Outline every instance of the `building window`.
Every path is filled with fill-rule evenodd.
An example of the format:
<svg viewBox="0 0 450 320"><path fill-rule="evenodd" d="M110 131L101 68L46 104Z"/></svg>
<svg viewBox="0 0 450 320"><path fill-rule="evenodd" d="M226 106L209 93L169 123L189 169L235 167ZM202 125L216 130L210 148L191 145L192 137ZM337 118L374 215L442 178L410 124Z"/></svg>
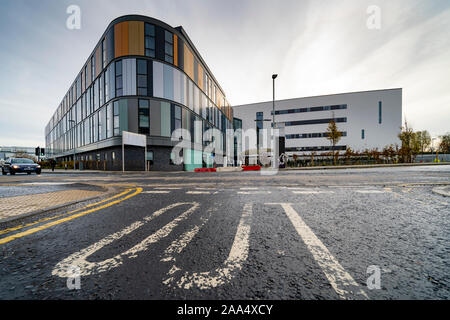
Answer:
<svg viewBox="0 0 450 320"><path fill-rule="evenodd" d="M123 94L123 86L122 67L122 61L117 61L115 65L115 72L116 78L115 76L116 97L122 96Z"/></svg>
<svg viewBox="0 0 450 320"><path fill-rule="evenodd" d="M382 103L383 102L379 101L379 124L382 124Z"/></svg>
<svg viewBox="0 0 450 320"><path fill-rule="evenodd" d="M174 45L173 44L174 42L172 33L168 31L165 31L165 61L173 64L173 54L174 56L173 49Z"/></svg>
<svg viewBox="0 0 450 320"><path fill-rule="evenodd" d="M148 134L150 133L149 126L149 101L140 99L139 102L139 133L142 134Z"/></svg>
<svg viewBox="0 0 450 320"><path fill-rule="evenodd" d="M366 139L365 138L365 130L363 129L362 128L361 135L362 140Z"/></svg>
<svg viewBox="0 0 450 320"><path fill-rule="evenodd" d="M104 74L102 74L99 78L99 107L101 107L104 103Z"/></svg>
<svg viewBox="0 0 450 320"><path fill-rule="evenodd" d="M299 126L306 125L323 124L327 124L332 120L333 120L337 123L345 123L347 122L347 118L346 117L344 118L338 118L332 119L334 118L325 119L321 119L307 120L299 121L285 122L285 126Z"/></svg>
<svg viewBox="0 0 450 320"><path fill-rule="evenodd" d="M91 58L91 81L94 81L95 77L95 63L96 63L95 59L95 55L94 54Z"/></svg>
<svg viewBox="0 0 450 320"><path fill-rule="evenodd" d="M102 45L102 68L103 70L106 66L106 52L105 41L103 38Z"/></svg>
<svg viewBox="0 0 450 320"><path fill-rule="evenodd" d="M113 104L113 128L114 136L118 136L120 135L120 131L119 112L119 102L117 101L116 100Z"/></svg>
<svg viewBox="0 0 450 320"><path fill-rule="evenodd" d="M107 129L106 138L111 138L113 135L113 109L111 104L108 104L106 107L106 125Z"/></svg>
<svg viewBox="0 0 450 320"><path fill-rule="evenodd" d="M145 55L149 57L155 58L155 26L147 23L145 25Z"/></svg>
<svg viewBox="0 0 450 320"><path fill-rule="evenodd" d="M139 60L138 58L137 63L137 94L140 96L147 96L148 94L148 75L147 60Z"/></svg>

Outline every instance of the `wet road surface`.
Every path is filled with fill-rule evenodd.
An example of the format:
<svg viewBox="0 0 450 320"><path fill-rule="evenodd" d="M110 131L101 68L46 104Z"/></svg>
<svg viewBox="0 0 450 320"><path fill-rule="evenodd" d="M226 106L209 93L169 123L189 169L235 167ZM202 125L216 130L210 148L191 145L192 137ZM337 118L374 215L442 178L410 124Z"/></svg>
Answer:
<svg viewBox="0 0 450 320"><path fill-rule="evenodd" d="M450 198L431 192L435 186L450 184L450 166L435 167L389 168L300 172L282 172L274 176L265 176L258 173L204 174L181 173L58 175L0 178L1 190L24 187L36 192L45 185L22 185L37 181L46 183L44 188L57 187L57 183L94 183L119 186L116 195L76 205L63 210L0 225L0 299L315 299L450 299L450 281L448 275L450 268ZM373 277L379 269L379 278Z"/></svg>

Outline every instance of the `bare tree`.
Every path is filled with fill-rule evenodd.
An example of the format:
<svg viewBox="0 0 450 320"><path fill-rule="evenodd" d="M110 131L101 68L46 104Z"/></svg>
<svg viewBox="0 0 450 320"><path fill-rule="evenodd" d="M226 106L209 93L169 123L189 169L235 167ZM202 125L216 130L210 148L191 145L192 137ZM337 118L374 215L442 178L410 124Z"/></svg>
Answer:
<svg viewBox="0 0 450 320"><path fill-rule="evenodd" d="M336 165L336 157L334 153L336 144L339 142L343 134L338 129L335 121L334 119L329 122L329 124L326 132L327 134L327 139L331 142L332 146L333 155L334 165Z"/></svg>

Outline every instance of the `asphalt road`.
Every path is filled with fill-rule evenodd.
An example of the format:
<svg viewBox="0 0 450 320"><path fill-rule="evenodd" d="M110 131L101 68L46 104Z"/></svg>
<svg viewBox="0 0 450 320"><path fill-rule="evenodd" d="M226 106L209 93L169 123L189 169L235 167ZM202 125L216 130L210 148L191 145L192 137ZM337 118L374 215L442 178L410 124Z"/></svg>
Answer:
<svg viewBox="0 0 450 320"><path fill-rule="evenodd" d="M201 174L186 173L112 174L60 174L37 176L0 177L0 192L24 187L21 195L62 183L95 183L120 187L117 197L84 203L62 210L0 225L0 299L280 299L285 300L314 299L450 299L450 245L450 198L431 192L435 186L450 184L450 166L390 168L282 172L274 176L255 173ZM23 184L38 181L33 187Z"/></svg>

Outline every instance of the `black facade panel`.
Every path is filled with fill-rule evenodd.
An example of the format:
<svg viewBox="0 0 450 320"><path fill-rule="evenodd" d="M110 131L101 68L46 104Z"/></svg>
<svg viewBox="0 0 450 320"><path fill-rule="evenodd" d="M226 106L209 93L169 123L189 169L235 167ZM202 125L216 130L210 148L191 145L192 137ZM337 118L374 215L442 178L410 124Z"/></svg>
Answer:
<svg viewBox="0 0 450 320"><path fill-rule="evenodd" d="M115 55L114 28L111 28L106 35L107 56L107 64L108 64L114 59Z"/></svg>
<svg viewBox="0 0 450 320"><path fill-rule="evenodd" d="M175 129L175 105L173 104L171 104L171 130L172 134Z"/></svg>
<svg viewBox="0 0 450 320"><path fill-rule="evenodd" d="M156 59L161 59L159 60L165 61L165 31L166 30L161 27L157 26L155 26L155 37L156 55Z"/></svg>
<svg viewBox="0 0 450 320"><path fill-rule="evenodd" d="M180 38L178 36L178 67L183 70L184 70L184 41Z"/></svg>
<svg viewBox="0 0 450 320"><path fill-rule="evenodd" d="M148 60L147 67L147 91L148 89L147 95L153 97L153 61Z"/></svg>

